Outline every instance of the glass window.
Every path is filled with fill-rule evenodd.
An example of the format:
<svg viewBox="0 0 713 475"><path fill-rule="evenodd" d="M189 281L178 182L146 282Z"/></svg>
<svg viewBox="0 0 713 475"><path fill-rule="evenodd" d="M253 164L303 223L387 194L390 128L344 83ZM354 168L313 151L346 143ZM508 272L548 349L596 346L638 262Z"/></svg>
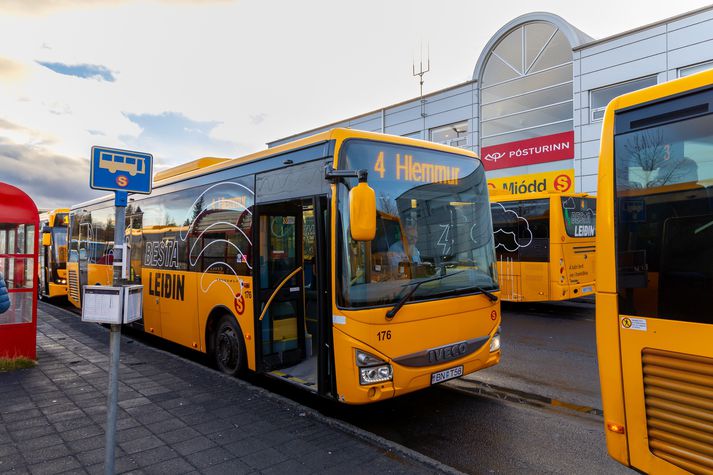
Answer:
<svg viewBox="0 0 713 475"><path fill-rule="evenodd" d="M33 289L33 279L34 259L30 258L22 258L0 257L0 271L4 277L8 289Z"/></svg>
<svg viewBox="0 0 713 475"><path fill-rule="evenodd" d="M33 292L10 292L9 296L11 304L9 309L0 315L0 325L23 323L28 323L32 322L33 306L34 303Z"/></svg>
<svg viewBox="0 0 713 475"><path fill-rule="evenodd" d="M709 61L707 62L701 63L694 65L685 67L678 70L678 77L683 77L687 76L713 68L713 61Z"/></svg>
<svg viewBox="0 0 713 475"><path fill-rule="evenodd" d="M482 106L481 112L488 120L515 113L526 111L556 103L561 100L572 100L573 94L573 88L572 81L561 85L550 86L544 89L530 92L504 100L493 102Z"/></svg>
<svg viewBox="0 0 713 475"><path fill-rule="evenodd" d="M550 213L549 199L532 200L492 203L491 208L496 250L498 260L507 260L537 262L545 262L549 260L549 235Z"/></svg>
<svg viewBox="0 0 713 475"><path fill-rule="evenodd" d="M528 93L556 85L573 82L573 71L571 62L561 66L540 72L534 72L522 77L502 83L491 85L487 81L482 81L481 86L481 96L482 104L488 104L495 101L507 99L519 95ZM486 69L490 66L489 62L486 66Z"/></svg>
<svg viewBox="0 0 713 475"><path fill-rule="evenodd" d="M26 242L25 247L27 254L33 254L35 249L35 230L34 225L26 225L25 238Z"/></svg>
<svg viewBox="0 0 713 475"><path fill-rule="evenodd" d="M573 79L572 52L571 46L565 36L554 26L545 22L533 22L519 27L512 31L496 46L486 62L480 83L481 111L481 146L491 146L521 140L509 133L522 130L533 130L546 125L558 122L571 123L573 118L573 96L572 83Z"/></svg>
<svg viewBox="0 0 713 475"><path fill-rule="evenodd" d="M561 197L562 207L566 233L571 237L595 237L596 211L596 198Z"/></svg>
<svg viewBox="0 0 713 475"><path fill-rule="evenodd" d="M457 147L464 147L467 145L468 125L467 121L458 123L431 129L430 130L430 139L431 141Z"/></svg>
<svg viewBox="0 0 713 475"><path fill-rule="evenodd" d="M494 268L493 238L487 187L482 166L478 160L455 154L415 147L352 139L343 146L339 160L340 168L369 169L369 184L376 191L377 211L377 235L370 243L352 241L349 229L348 186L341 184L338 189L339 220L338 301L340 306L357 307L392 305L400 299L409 285L425 279L410 299L415 301L477 292L477 287L488 289L498 288ZM356 180L350 180L350 185L356 185Z"/></svg>
<svg viewBox="0 0 713 475"><path fill-rule="evenodd" d="M602 121L607 104L613 99L623 94L654 85L657 83L657 77L655 75L604 87L590 91L590 108L592 121Z"/></svg>
<svg viewBox="0 0 713 475"><path fill-rule="evenodd" d="M547 124L572 120L572 99L563 103L537 109L490 120L483 120L481 124L482 130L482 134L486 137L490 137L532 127L532 123Z"/></svg>
<svg viewBox="0 0 713 475"><path fill-rule="evenodd" d="M713 292L713 138L713 114L707 115L621 134L615 137L617 278L620 310L622 314L706 323L713 323L713 313L707 310L705 297ZM675 100L670 107L675 108Z"/></svg>

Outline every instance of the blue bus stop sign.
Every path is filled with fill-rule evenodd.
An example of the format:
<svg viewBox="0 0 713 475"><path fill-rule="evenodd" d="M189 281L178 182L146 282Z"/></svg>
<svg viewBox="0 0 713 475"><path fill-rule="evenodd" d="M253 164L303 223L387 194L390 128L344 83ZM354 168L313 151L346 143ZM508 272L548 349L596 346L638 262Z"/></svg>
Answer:
<svg viewBox="0 0 713 475"><path fill-rule="evenodd" d="M130 193L150 194L152 190L153 160L152 154L94 146L91 151L90 184L91 189L98 189Z"/></svg>

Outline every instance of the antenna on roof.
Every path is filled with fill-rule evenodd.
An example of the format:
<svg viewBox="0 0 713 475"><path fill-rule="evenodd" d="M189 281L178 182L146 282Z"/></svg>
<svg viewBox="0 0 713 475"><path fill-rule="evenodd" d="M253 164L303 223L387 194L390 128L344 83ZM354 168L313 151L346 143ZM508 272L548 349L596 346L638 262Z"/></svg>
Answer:
<svg viewBox="0 0 713 475"><path fill-rule="evenodd" d="M420 66L418 74L415 68L415 60L412 59L412 68L413 72L412 76L414 77L418 76L420 80L420 89L421 111L421 116L426 118L425 107L425 101L423 97L423 87L424 81L423 77L426 73L430 71L430 44L427 44L427 65L425 70L423 64L423 50L421 42L420 51Z"/></svg>

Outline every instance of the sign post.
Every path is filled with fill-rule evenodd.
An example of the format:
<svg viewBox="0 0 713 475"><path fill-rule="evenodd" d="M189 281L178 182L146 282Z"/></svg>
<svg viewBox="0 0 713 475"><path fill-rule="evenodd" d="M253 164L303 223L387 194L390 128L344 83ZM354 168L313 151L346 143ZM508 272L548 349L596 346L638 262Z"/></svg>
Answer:
<svg viewBox="0 0 713 475"><path fill-rule="evenodd" d="M151 193L152 185L153 155L146 153L93 146L91 152L90 188L115 191L115 220L113 262L113 286L117 287L126 284L122 271L124 257L125 214L129 192L147 194ZM110 325L110 357L105 456L105 474L110 475L114 474L115 444L118 398L118 382L120 347L121 324L114 321L107 321ZM124 313L128 310L124 308Z"/></svg>

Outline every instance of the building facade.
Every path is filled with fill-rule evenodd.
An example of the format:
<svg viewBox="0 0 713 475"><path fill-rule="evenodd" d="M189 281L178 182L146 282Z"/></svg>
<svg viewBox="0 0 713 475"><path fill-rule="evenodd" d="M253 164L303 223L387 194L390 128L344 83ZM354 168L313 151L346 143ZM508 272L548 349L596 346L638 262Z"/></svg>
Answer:
<svg viewBox="0 0 713 475"><path fill-rule="evenodd" d="M527 184L533 176L566 177L561 186L580 192L596 193L599 144L604 109L611 99L621 94L713 67L713 5L596 41L555 14L548 13L529 13L508 22L488 42L476 62L472 80L417 98L277 140L267 145L272 147L334 127L345 127L412 137L444 143L473 150L482 158L489 178L498 179L506 188L516 181Z"/></svg>

